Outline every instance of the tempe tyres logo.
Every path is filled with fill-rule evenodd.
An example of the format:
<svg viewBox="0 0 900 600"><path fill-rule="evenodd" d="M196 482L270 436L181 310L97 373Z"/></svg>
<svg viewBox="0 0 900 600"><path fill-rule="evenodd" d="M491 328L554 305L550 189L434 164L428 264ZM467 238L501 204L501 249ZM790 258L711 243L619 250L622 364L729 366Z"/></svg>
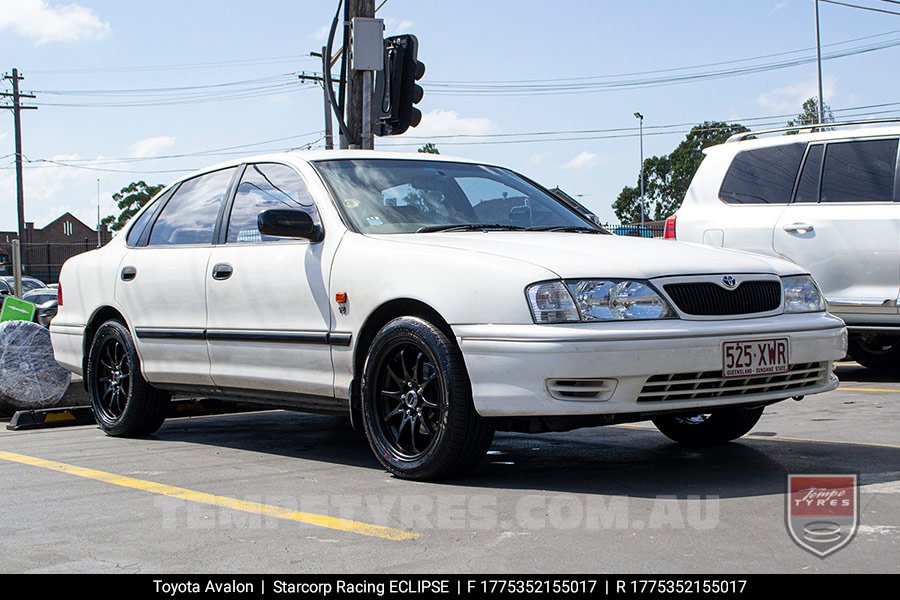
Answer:
<svg viewBox="0 0 900 600"><path fill-rule="evenodd" d="M793 540L802 548L821 558L825 557L845 546L851 541L857 530L859 518L857 477L854 473L846 475L788 475L786 501L786 526Z"/></svg>

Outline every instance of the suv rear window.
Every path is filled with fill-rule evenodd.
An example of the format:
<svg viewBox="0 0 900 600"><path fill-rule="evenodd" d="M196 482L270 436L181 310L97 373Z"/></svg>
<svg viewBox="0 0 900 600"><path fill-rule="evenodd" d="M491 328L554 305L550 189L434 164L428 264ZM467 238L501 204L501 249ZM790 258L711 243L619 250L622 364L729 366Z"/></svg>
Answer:
<svg viewBox="0 0 900 600"><path fill-rule="evenodd" d="M828 144L826 151L822 182L821 202L889 202L894 200L894 188L898 143L897 139L844 142Z"/></svg>
<svg viewBox="0 0 900 600"><path fill-rule="evenodd" d="M790 202L792 192L806 144L802 143L794 143L785 145L741 151L736 155L725 176L719 195L721 200L730 204L778 204Z"/></svg>

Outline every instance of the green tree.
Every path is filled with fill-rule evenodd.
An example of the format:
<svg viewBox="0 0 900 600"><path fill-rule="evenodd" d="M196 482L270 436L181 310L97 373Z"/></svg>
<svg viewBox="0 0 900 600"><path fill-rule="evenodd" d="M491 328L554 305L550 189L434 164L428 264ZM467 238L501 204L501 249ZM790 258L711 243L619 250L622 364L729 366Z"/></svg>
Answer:
<svg viewBox="0 0 900 600"><path fill-rule="evenodd" d="M418 153L435 154L440 154L440 153L437 147L434 143L428 142L418 149Z"/></svg>
<svg viewBox="0 0 900 600"><path fill-rule="evenodd" d="M691 181L704 157L703 150L707 147L723 143L732 135L749 131L742 124L711 121L706 121L693 127L682 142L668 155L650 157L645 159L643 166L645 185L645 219L650 220L662 220L674 213L681 206ZM640 203L640 175L639 173L636 186L625 186L612 206L619 221L625 223L640 221L641 212Z"/></svg>
<svg viewBox="0 0 900 600"><path fill-rule="evenodd" d="M106 227L113 231L120 231L131 217L151 199L164 188L164 184L149 185L142 180L130 184L112 196L121 212L118 216L110 215L101 220L101 226Z"/></svg>
<svg viewBox="0 0 900 600"><path fill-rule="evenodd" d="M818 109L818 99L812 96L803 102L801 111L795 119L790 119L787 123L787 127L816 124L819 120ZM824 122L834 122L834 116L832 110L827 104L823 104ZM828 128L813 129L810 131L816 131L827 130ZM797 131L791 131L786 134L797 134Z"/></svg>

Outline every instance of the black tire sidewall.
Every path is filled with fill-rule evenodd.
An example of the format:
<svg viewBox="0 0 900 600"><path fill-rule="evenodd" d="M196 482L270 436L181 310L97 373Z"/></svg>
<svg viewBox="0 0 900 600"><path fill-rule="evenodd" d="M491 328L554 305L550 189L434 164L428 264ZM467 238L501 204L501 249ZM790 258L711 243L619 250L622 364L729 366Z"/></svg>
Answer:
<svg viewBox="0 0 900 600"><path fill-rule="evenodd" d="M895 340L894 346L889 350L884 352L874 353L869 350L857 339L851 338L848 345L848 353L850 357L861 365L872 370L883 371L900 370L900 339Z"/></svg>

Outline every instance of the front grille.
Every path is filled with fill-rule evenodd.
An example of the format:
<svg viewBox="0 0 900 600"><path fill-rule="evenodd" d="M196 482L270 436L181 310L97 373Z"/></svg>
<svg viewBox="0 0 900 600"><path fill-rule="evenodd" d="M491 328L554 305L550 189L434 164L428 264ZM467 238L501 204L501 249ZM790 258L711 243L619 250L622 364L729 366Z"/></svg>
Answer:
<svg viewBox="0 0 900 600"><path fill-rule="evenodd" d="M666 292L680 310L688 315L709 316L720 316L759 313L771 311L777 309L781 302L781 287L778 281L744 281L731 291L711 282L670 283L664 286Z"/></svg>
<svg viewBox="0 0 900 600"><path fill-rule="evenodd" d="M824 382L827 376L827 363L802 363L790 366L789 371L781 374L729 379L723 378L721 371L714 371L656 375L649 378L638 396L637 402L689 400L711 398L728 398L751 394L774 392L778 391L793 392Z"/></svg>

